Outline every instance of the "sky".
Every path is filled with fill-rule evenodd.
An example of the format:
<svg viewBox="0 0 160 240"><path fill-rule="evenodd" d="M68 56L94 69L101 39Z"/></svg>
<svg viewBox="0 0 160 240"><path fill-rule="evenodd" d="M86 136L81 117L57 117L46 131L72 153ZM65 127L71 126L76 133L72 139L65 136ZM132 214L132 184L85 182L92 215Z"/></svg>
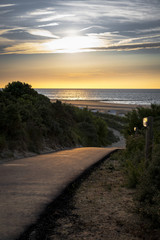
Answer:
<svg viewBox="0 0 160 240"><path fill-rule="evenodd" d="M0 88L2 88L10 82L15 81L20 81L29 83L35 88L123 88L160 88L160 0L72 0L0 0Z"/></svg>

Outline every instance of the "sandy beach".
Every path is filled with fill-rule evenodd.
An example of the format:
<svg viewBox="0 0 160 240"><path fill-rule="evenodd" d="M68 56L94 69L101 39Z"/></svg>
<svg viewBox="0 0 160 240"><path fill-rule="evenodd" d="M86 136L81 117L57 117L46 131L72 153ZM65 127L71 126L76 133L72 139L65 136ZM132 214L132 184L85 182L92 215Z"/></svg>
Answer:
<svg viewBox="0 0 160 240"><path fill-rule="evenodd" d="M106 102L90 100L62 100L63 103L74 105L74 106L84 108L88 108L88 109L97 111L105 113L110 113L114 115L123 115L132 110L138 108L136 107L140 107L139 105L125 104L108 103ZM57 100L52 100L50 101L54 102ZM144 105L143 107L145 107Z"/></svg>

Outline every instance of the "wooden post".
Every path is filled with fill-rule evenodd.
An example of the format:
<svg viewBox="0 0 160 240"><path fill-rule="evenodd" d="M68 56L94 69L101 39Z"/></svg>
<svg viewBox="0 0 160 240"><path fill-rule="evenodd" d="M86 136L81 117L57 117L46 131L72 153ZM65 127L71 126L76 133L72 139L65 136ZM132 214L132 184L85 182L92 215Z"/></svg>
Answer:
<svg viewBox="0 0 160 240"><path fill-rule="evenodd" d="M138 128L136 127L134 127L135 136L139 135L138 134Z"/></svg>
<svg viewBox="0 0 160 240"><path fill-rule="evenodd" d="M145 151L145 157L147 165L148 165L149 161L153 160L152 159L152 153L153 137L153 117L149 116L148 118L146 130L146 136Z"/></svg>

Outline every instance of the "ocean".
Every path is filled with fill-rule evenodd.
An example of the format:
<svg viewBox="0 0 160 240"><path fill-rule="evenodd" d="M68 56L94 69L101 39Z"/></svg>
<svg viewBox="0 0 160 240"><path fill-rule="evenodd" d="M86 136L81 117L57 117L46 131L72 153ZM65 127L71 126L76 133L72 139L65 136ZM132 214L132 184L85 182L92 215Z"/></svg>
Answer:
<svg viewBox="0 0 160 240"><path fill-rule="evenodd" d="M95 100L102 101L110 103L131 104L144 105L156 104L160 104L160 89L35 89L38 93L42 94L53 100L53 99L60 100Z"/></svg>

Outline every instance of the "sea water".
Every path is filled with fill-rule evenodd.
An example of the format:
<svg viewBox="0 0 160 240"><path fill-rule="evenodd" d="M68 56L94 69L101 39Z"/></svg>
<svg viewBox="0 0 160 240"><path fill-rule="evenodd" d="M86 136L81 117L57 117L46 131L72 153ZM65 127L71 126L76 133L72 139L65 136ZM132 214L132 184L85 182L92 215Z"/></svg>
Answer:
<svg viewBox="0 0 160 240"><path fill-rule="evenodd" d="M144 105L156 104L160 104L160 89L35 89L38 93L42 94L53 100L95 100L102 101L110 103L131 104Z"/></svg>

